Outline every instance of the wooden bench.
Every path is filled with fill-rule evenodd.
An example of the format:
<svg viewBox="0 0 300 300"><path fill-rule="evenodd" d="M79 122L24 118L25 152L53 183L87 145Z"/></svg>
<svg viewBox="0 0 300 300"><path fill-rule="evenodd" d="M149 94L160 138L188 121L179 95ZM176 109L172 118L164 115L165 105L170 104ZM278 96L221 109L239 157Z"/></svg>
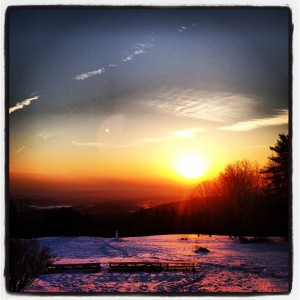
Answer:
<svg viewBox="0 0 300 300"><path fill-rule="evenodd" d="M171 270L186 271L192 271L194 272L198 270L198 268L197 263L193 262L164 262L163 265L163 269L167 271Z"/></svg>
<svg viewBox="0 0 300 300"><path fill-rule="evenodd" d="M109 271L123 272L130 271L173 271L171 270L177 271L175 270L182 271L192 271L194 272L198 270L198 268L197 263L193 262L130 262L126 261L128 262L109 262Z"/></svg>
<svg viewBox="0 0 300 300"><path fill-rule="evenodd" d="M110 272L115 271L119 272L122 271L162 271L163 269L163 264L160 262L110 262L109 265L109 270Z"/></svg>
<svg viewBox="0 0 300 300"><path fill-rule="evenodd" d="M75 263L73 264L54 264L48 268L47 274L48 273L59 273L69 271L73 271L77 270L78 271L89 272L93 273L100 272L101 268L101 263Z"/></svg>

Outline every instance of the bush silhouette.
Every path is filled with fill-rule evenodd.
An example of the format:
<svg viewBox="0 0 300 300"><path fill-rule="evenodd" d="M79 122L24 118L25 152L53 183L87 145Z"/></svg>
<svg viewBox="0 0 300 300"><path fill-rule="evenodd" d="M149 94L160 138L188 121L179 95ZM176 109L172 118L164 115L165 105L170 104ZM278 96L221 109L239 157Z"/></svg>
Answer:
<svg viewBox="0 0 300 300"><path fill-rule="evenodd" d="M54 262L55 256L50 250L49 248L45 247L41 248L37 240L26 240L12 239L9 241L8 256L9 261L8 268L8 276L7 287L9 292L21 292L37 278L41 274L47 270L49 266Z"/></svg>

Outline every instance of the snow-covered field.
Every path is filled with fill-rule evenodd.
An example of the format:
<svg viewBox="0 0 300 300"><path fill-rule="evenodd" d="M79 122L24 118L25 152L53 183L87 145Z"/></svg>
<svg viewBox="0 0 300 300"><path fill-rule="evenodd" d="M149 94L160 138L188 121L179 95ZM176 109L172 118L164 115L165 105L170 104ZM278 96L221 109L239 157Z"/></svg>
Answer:
<svg viewBox="0 0 300 300"><path fill-rule="evenodd" d="M85 273L77 271L66 273L43 275L37 279L27 288L25 292L44 292L117 293L131 292L142 293L148 292L157 293L186 293L193 294L211 292L215 293L224 292L251 293L270 292L288 293L289 275L289 245L278 238L271 243L250 243L242 244L226 236L182 235L163 235L161 236L135 237L125 238L118 241L113 239L94 237L61 237L39 238L41 245L50 247L59 259L58 263L93 262L101 262L102 271L98 273ZM122 261L194 261L199 265L199 272L183 271L176 271L119 273L107 271L109 262ZM198 254L194 252L197 247L207 247L212 252ZM188 240L181 240L182 236Z"/></svg>

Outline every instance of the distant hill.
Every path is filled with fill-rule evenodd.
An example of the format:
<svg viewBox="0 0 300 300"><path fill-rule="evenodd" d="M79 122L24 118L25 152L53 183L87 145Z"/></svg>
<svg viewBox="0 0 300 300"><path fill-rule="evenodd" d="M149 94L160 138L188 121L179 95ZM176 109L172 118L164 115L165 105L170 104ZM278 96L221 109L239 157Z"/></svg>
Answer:
<svg viewBox="0 0 300 300"><path fill-rule="evenodd" d="M184 201L171 202L148 208L134 206L130 208L129 204L124 201L124 206L118 204L114 210L114 203L89 205L74 207L62 207L43 209L21 209L11 205L9 216L9 232L12 237L68 236L78 236L82 235L93 236L113 237L117 229L121 236L136 236L179 233L192 233L234 235L271 236L288 236L288 224L284 213L275 207L270 210L270 203L261 203L257 200L257 205L248 210L245 219L241 219L235 208L231 206L222 198L215 197L213 198L205 198L191 199ZM135 211L130 209L136 207Z"/></svg>

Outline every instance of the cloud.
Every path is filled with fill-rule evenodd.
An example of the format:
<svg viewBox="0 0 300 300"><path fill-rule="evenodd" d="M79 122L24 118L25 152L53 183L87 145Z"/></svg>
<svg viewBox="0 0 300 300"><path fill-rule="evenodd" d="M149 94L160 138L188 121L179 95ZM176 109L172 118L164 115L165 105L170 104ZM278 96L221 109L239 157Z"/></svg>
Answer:
<svg viewBox="0 0 300 300"><path fill-rule="evenodd" d="M181 33L186 30L187 30L187 27L186 26L182 26L178 29L176 30Z"/></svg>
<svg viewBox="0 0 300 300"><path fill-rule="evenodd" d="M25 106L26 106L30 105L32 101L39 99L38 95L31 98L25 99L24 101L20 102L19 102L14 106L10 108L9 109L9 114L10 114L15 111L21 109Z"/></svg>
<svg viewBox="0 0 300 300"><path fill-rule="evenodd" d="M156 137L152 138L147 138L141 139L123 144L112 145L104 143L86 142L82 142L72 141L72 144L76 146L96 147L99 148L126 148L130 147L143 145L153 143L157 143L162 141L166 139L166 137L160 137L154 138Z"/></svg>
<svg viewBox="0 0 300 300"><path fill-rule="evenodd" d="M271 126L275 126L288 124L288 111L287 109L283 109L281 110L277 110L277 114L274 116L265 118L248 120L250 121L239 122L233 125L217 128L219 129L229 131L248 131L259 128L264 127Z"/></svg>
<svg viewBox="0 0 300 300"><path fill-rule="evenodd" d="M39 131L41 132L37 133L35 137L44 139L45 140L55 137L59 135L57 132L51 131Z"/></svg>
<svg viewBox="0 0 300 300"><path fill-rule="evenodd" d="M34 96L40 93L42 91L38 91L31 93L30 96Z"/></svg>
<svg viewBox="0 0 300 300"><path fill-rule="evenodd" d="M87 79L96 75L99 75L105 73L106 69L104 68L100 68L100 69L84 73L78 75L74 77L77 80L83 80Z"/></svg>
<svg viewBox="0 0 300 300"><path fill-rule="evenodd" d="M252 113L254 107L257 102L255 99L241 94L226 92L221 92L187 89L173 88L175 89L167 89L163 88L160 90L148 95L142 100L135 102L138 104L161 113L172 115L175 117L189 118L220 122L224 123L241 118L241 116L246 117Z"/></svg>
<svg viewBox="0 0 300 300"><path fill-rule="evenodd" d="M25 145L21 147L16 151L17 154L24 150L26 146Z"/></svg>
<svg viewBox="0 0 300 300"><path fill-rule="evenodd" d="M72 144L76 146L83 146L92 147L107 148L112 146L109 145L104 143L100 143L86 142L80 142L72 141Z"/></svg>
<svg viewBox="0 0 300 300"><path fill-rule="evenodd" d="M182 138L191 138L196 134L204 131L204 129L200 128L191 128L182 130L174 131L168 133L173 137Z"/></svg>
<svg viewBox="0 0 300 300"><path fill-rule="evenodd" d="M106 67L102 67L98 69L91 71L86 72L75 76L74 79L79 80L85 80L97 75L101 75L108 71L111 68L115 68L126 63L130 62L135 56L140 55L146 53L146 50L153 47L153 44L154 40L151 40L151 42L145 43L139 43L135 45L132 49L125 53L124 52L125 57L118 62L110 64Z"/></svg>
<svg viewBox="0 0 300 300"><path fill-rule="evenodd" d="M127 144L119 144L113 145L104 143L86 142L82 142L72 141L72 144L76 146L98 147L99 148L125 148L150 144L162 142L175 138L189 138L193 137L193 135L204 131L204 129L198 128L189 128L187 129L169 132L168 133L167 135L159 137L152 137L140 139L126 143Z"/></svg>

